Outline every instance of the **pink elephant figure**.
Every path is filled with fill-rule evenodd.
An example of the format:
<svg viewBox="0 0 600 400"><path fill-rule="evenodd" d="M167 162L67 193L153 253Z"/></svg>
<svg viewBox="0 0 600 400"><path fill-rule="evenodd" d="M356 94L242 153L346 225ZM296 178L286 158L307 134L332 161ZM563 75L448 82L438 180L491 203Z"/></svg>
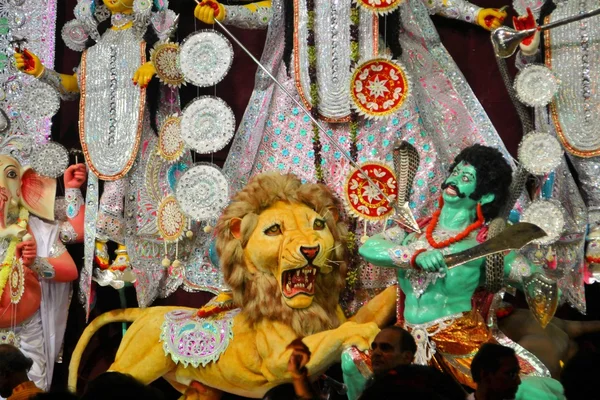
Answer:
<svg viewBox="0 0 600 400"><path fill-rule="evenodd" d="M0 266L0 343L10 343L19 347L24 354L33 359L34 364L29 373L30 378L43 390L50 387L54 363L58 357L65 331L72 282L79 276L76 265L61 241L66 236L63 231L69 230L71 237L83 238L83 223L84 205L79 188L85 181L86 168L83 164L73 165L66 170L64 178L67 195L73 198L78 208L62 225L55 221L54 208L57 180L39 175L28 167L23 167L17 159L9 155L0 155L0 258L2 262Z"/></svg>

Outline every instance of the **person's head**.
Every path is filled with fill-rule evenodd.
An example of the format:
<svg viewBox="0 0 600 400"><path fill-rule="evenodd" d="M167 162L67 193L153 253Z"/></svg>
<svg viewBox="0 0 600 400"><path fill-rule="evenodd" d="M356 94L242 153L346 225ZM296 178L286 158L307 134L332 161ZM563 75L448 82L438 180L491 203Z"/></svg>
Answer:
<svg viewBox="0 0 600 400"><path fill-rule="evenodd" d="M562 384L564 388L564 393L568 400L581 400L594 398L597 394L598 389L595 380L600 375L600 354L593 351L585 350L579 350L565 365L560 378Z"/></svg>
<svg viewBox="0 0 600 400"><path fill-rule="evenodd" d="M9 344L0 344L0 397L8 398L12 393L14 387L28 380L27 373L33 364L32 360L24 355L19 349Z"/></svg>
<svg viewBox="0 0 600 400"><path fill-rule="evenodd" d="M476 207L477 202L481 204L483 214L486 220L495 218L508 199L512 177L512 169L499 151L494 148L475 144L464 149L457 155L449 170L451 174L442 185L442 196L445 204L450 204L467 208Z"/></svg>
<svg viewBox="0 0 600 400"><path fill-rule="evenodd" d="M379 332L373 341L371 347L371 360L373 371L376 376L384 374L390 370L400 365L412 364L416 350L416 344L412 335L400 327L396 326L391 326L383 329Z"/></svg>
<svg viewBox="0 0 600 400"><path fill-rule="evenodd" d="M60 392L39 393L34 396L29 400L77 400L78 398L76 395L70 392L62 392L58 391Z"/></svg>
<svg viewBox="0 0 600 400"><path fill-rule="evenodd" d="M263 400L284 400L295 399L296 395L293 384L287 383L276 386L272 388L263 396Z"/></svg>
<svg viewBox="0 0 600 400"><path fill-rule="evenodd" d="M138 398L142 398L150 400L160 400L164 399L163 393L151 387L145 385L130 375L117 372L105 372L97 377L89 383L84 394L80 399L85 400L124 399Z"/></svg>
<svg viewBox="0 0 600 400"><path fill-rule="evenodd" d="M384 376L376 377L366 389L360 399L360 400L401 398L412 399L414 398L425 399L464 400L466 396L465 392L459 384L451 377L432 367L412 364L400 365L391 370Z"/></svg>
<svg viewBox="0 0 600 400"><path fill-rule="evenodd" d="M477 383L478 387L482 387L490 393L494 393L494 398L505 399L513 399L521 382L519 375L520 367L515 351L511 348L495 344L487 343L482 346L474 358L471 365L471 373L473 380Z"/></svg>

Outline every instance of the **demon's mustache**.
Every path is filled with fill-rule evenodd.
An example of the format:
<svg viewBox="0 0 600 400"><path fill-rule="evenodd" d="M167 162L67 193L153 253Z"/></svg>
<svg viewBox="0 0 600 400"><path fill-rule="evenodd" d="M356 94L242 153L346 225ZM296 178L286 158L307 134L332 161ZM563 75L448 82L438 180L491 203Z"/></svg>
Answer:
<svg viewBox="0 0 600 400"><path fill-rule="evenodd" d="M455 185L451 183L447 182L444 182L441 187L442 187L442 190L444 190L449 187L453 189L457 194L458 197L461 198L465 198L466 196L465 194L461 192L459 188Z"/></svg>

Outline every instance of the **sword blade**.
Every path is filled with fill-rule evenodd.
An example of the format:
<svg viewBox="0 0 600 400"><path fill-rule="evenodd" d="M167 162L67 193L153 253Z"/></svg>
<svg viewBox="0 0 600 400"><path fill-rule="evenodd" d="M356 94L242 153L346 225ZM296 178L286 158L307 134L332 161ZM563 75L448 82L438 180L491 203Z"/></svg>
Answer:
<svg viewBox="0 0 600 400"><path fill-rule="evenodd" d="M520 249L534 240L546 236L545 231L536 225L530 223L522 222L510 226L496 236L478 245L464 251L444 256L448 268L452 268L483 257L504 251Z"/></svg>

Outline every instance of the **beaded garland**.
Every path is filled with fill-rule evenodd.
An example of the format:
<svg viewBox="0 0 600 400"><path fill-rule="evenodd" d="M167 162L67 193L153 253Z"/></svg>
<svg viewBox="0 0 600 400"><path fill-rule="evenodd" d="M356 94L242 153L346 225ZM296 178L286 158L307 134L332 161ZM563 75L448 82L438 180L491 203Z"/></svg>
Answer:
<svg viewBox="0 0 600 400"><path fill-rule="evenodd" d="M11 274L14 261L17 244L22 240L17 237L12 238L8 248L4 259L1 265L0 274L0 298L2 297L4 289L8 281ZM19 212L19 218L17 224L22 227L26 229L29 216L28 210L22 207Z"/></svg>
<svg viewBox="0 0 600 400"><path fill-rule="evenodd" d="M426 230L426 238L428 242L433 248L438 249L446 248L447 247L466 238L471 233L482 226L484 222L484 218L480 203L477 204L477 220L471 224L461 232L454 236L440 242L437 242L433 237L433 233L437 226L443 205L443 200L441 197L439 201L440 206L439 209L434 212L432 219Z"/></svg>

